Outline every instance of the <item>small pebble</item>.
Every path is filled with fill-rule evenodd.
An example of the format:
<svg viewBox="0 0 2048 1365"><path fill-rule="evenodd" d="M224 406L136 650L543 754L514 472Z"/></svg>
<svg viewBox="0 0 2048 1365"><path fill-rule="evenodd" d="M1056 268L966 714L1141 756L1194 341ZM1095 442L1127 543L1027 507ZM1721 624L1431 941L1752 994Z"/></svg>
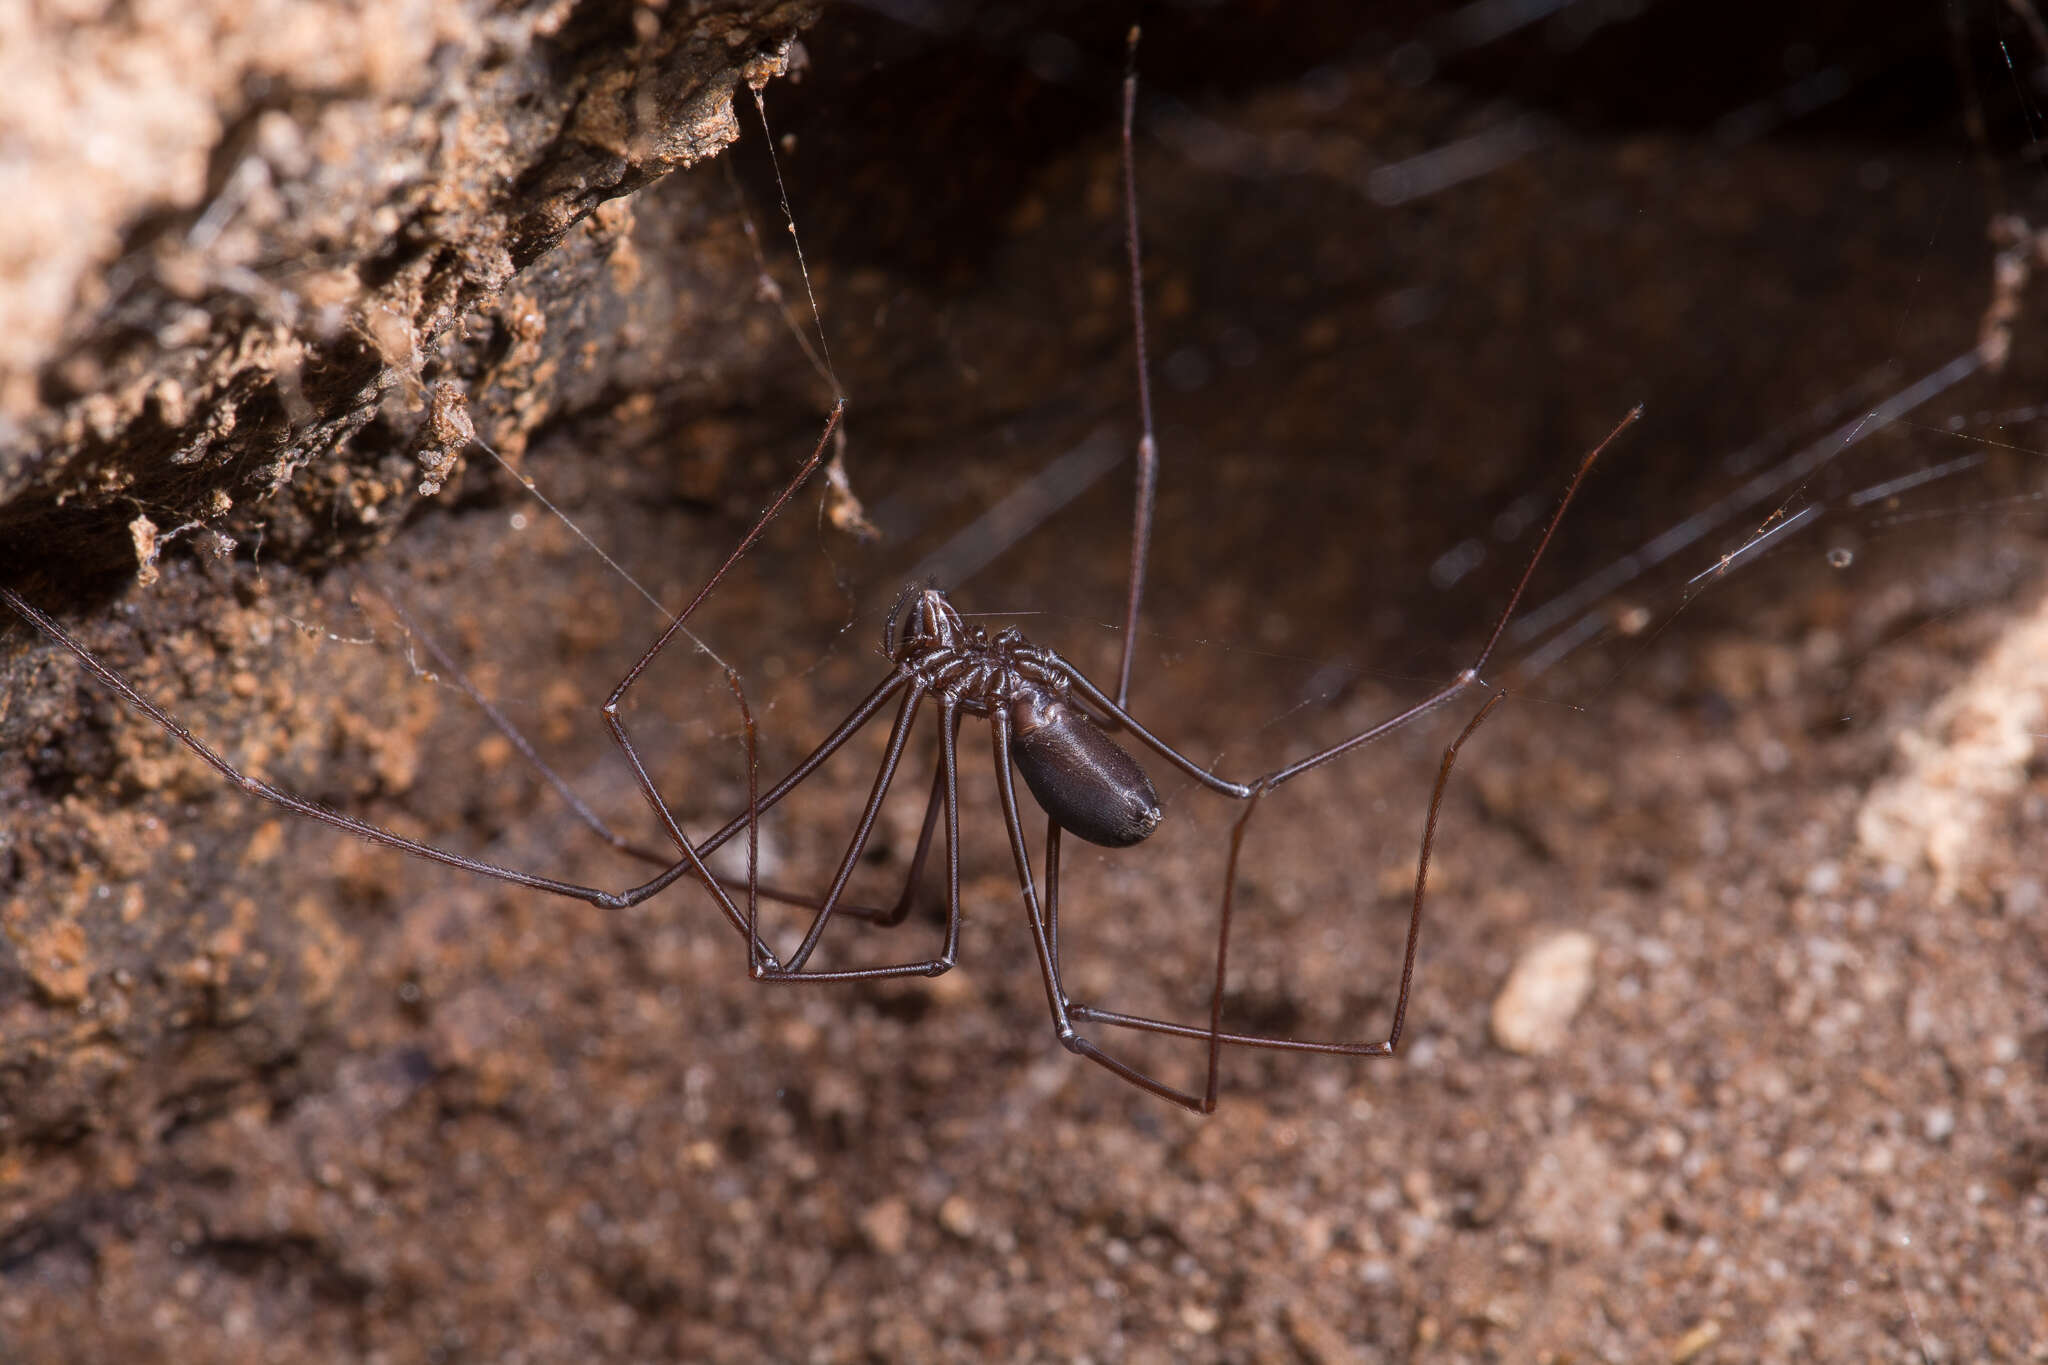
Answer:
<svg viewBox="0 0 2048 1365"><path fill-rule="evenodd" d="M878 1202L865 1210L859 1217L859 1226L865 1238L876 1251L888 1256L900 1255L906 1247L910 1225L910 1217L907 1205L902 1199L892 1197Z"/></svg>
<svg viewBox="0 0 2048 1365"><path fill-rule="evenodd" d="M978 1224L972 1205L958 1194L944 1199L938 1213L939 1222L945 1230L962 1239L972 1238Z"/></svg>
<svg viewBox="0 0 2048 1365"><path fill-rule="evenodd" d="M1711 1318L1701 1322L1689 1331L1674 1344L1669 1357L1673 1365L1685 1365L1718 1340L1721 1334L1719 1323Z"/></svg>
<svg viewBox="0 0 2048 1365"><path fill-rule="evenodd" d="M1283 1320L1290 1339L1298 1352L1313 1365L1350 1365L1362 1359L1347 1343L1342 1333L1328 1318L1300 1298L1288 1302L1283 1311Z"/></svg>
<svg viewBox="0 0 2048 1365"><path fill-rule="evenodd" d="M1511 971L1491 1010L1491 1029L1496 1042L1508 1051L1528 1055L1548 1055L1563 1046L1570 1023L1591 991L1597 942L1591 935L1581 931L1565 931L1539 941L1526 950Z"/></svg>

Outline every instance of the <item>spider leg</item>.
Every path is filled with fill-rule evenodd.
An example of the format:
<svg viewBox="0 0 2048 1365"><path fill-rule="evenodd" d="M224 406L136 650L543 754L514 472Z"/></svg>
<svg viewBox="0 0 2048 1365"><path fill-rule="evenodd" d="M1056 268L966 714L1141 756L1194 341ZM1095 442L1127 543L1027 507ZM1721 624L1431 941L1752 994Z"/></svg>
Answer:
<svg viewBox="0 0 2048 1365"><path fill-rule="evenodd" d="M949 696L942 703L941 765L945 776L945 826L947 846L947 896L948 918L943 958L946 967L950 968L956 956L961 923L960 888L960 847L957 778L957 739L959 727L959 714L956 700Z"/></svg>
<svg viewBox="0 0 2048 1365"><path fill-rule="evenodd" d="M956 739L960 716L956 703L942 699L941 750L917 843L907 871L902 891L888 908L880 908L842 904L839 913L866 920L880 927L894 927L903 923L913 908L919 883L933 842L941 812L950 795L954 802L952 808L957 815L956 783L949 783L949 777L957 772L947 755ZM948 846L953 852L949 859L953 881L957 884L957 831L949 827Z"/></svg>
<svg viewBox="0 0 2048 1365"><path fill-rule="evenodd" d="M1059 875L1061 863L1061 840L1062 828L1055 819L1048 817L1045 841L1044 905L1048 953L1056 968L1062 963L1059 942Z"/></svg>
<svg viewBox="0 0 2048 1365"><path fill-rule="evenodd" d="M1121 138L1126 239L1141 434L1136 453L1137 466L1128 590L1116 698L1120 705L1127 701L1132 671L1138 616L1143 595L1156 492L1158 460L1149 377L1133 131L1137 92L1136 55L1138 32L1135 27L1130 31L1123 91Z"/></svg>
<svg viewBox="0 0 2048 1365"><path fill-rule="evenodd" d="M104 663L50 617L7 588L0 588L0 601L68 652L100 683L118 695L243 792L292 813L328 825L380 845L461 870L532 889L581 900L604 909L624 908L644 899L635 889L617 893L565 882L483 861L407 838L375 824L336 812L298 795L244 773L139 692L123 675Z"/></svg>
<svg viewBox="0 0 2048 1365"><path fill-rule="evenodd" d="M749 809L764 815L857 733L906 681L906 675L899 673L886 678L824 741ZM764 898L817 910L823 902L819 896L757 883L756 892ZM699 854L708 857L747 825L748 811L744 811L698 845ZM838 912L877 920L893 911L842 903ZM919 870L936 814L936 804L926 812L925 835L919 846L919 856L912 869L913 879ZM743 878L721 876L718 881L729 889L737 890L748 885ZM686 870L688 863L671 864L670 874ZM939 799L935 789L933 803Z"/></svg>
<svg viewBox="0 0 2048 1365"><path fill-rule="evenodd" d="M603 708L606 723L633 770L641 790L684 857L651 880L620 892L609 892L507 868L412 840L376 825L350 817L243 773L143 696L117 672L102 663L52 619L9 590L0 589L0 600L70 653L105 686L119 694L189 750L246 793L291 812L400 851L480 875L614 909L636 905L662 890L686 872L694 872L716 899L729 922L745 934L748 921L704 865L660 797L619 716L619 704L626 693L729 570L753 546L768 525L817 468L844 413L843 399L833 408L814 452L740 543L608 697ZM753 803L732 829L757 819L760 806Z"/></svg>
<svg viewBox="0 0 2048 1365"><path fill-rule="evenodd" d="M1218 1047L1223 1044L1278 1050L1361 1056L1391 1056L1398 1046L1404 1026L1416 960L1426 892L1427 875L1447 783L1460 750L1508 694L1498 690L1445 749L1430 800L1421 843L1397 1000L1387 1038L1371 1042L1327 1042L1225 1032L1220 1028L1220 1008L1239 855L1245 833L1264 788L1259 789L1234 827L1222 900L1217 953L1217 971L1209 1026L1203 1027L1104 1010L1080 1003L1070 1004L1071 1015L1080 1020L1175 1036L1207 1039L1210 1043L1212 1074Z"/></svg>
<svg viewBox="0 0 2048 1365"><path fill-rule="evenodd" d="M599 709L607 728L631 768L640 791L683 856L683 861L628 894L643 899L666 886L688 869L711 894L730 923L749 939L749 951L772 963L773 958L751 933L748 917L737 908L719 880L704 865L701 854L686 838L629 736L620 710L624 697L667 646L685 627L685 623L752 546L818 467L843 416L846 401L836 400L813 453L681 612L624 675ZM760 803L753 800L737 824L751 826L758 822ZM736 677L728 666L728 680Z"/></svg>
<svg viewBox="0 0 2048 1365"><path fill-rule="evenodd" d="M915 902L917 888L935 836L946 791L944 766L943 762L935 765L933 784L921 825L919 838L901 891L892 903L884 908L843 902L838 907L837 914L861 919L881 927L896 927L907 918ZM815 894L775 888L762 883L757 889L760 896L815 910L822 907L822 897ZM743 879L721 876L720 880L731 890L747 885Z"/></svg>
<svg viewBox="0 0 2048 1365"><path fill-rule="evenodd" d="M998 786L1023 898L1030 924L1057 1038L1071 1052L1090 1059L1133 1086L1202 1114L1213 1112L1216 1100L1217 1070L1212 1060L1206 1092L1201 1096L1175 1087L1107 1053L1074 1029L1046 915L1041 909L1032 876L1030 858L1016 800L1010 755L1010 723L1007 711L997 707L990 716ZM1049 840L1049 853L1056 855L1056 845Z"/></svg>
<svg viewBox="0 0 2048 1365"><path fill-rule="evenodd" d="M375 584L363 583L363 590L392 613L410 637L418 640L442 675L476 706L522 758L555 790L577 819L615 849L637 859L666 867L673 861L668 855L637 845L612 829L592 807L542 758L532 744L493 701L485 696L441 643L420 625L395 595Z"/></svg>
<svg viewBox="0 0 2048 1365"><path fill-rule="evenodd" d="M866 842L922 696L921 686L905 701L862 823L805 941L787 967L757 965L753 974L760 980L819 982L863 980L917 975L936 976L950 969L956 962L961 918L959 888L959 835L956 743L960 717L956 698L941 695L941 782L948 849L948 919L944 946L939 957L881 967L834 970L807 970L802 967L834 909L836 898Z"/></svg>
<svg viewBox="0 0 2048 1365"><path fill-rule="evenodd" d="M833 732L760 799L756 808L761 814L771 810L791 791L821 766L874 716L889 699L909 681L909 674L899 671L884 679ZM707 855L721 847L746 825L749 813L744 811L698 844L699 851Z"/></svg>
<svg viewBox="0 0 2048 1365"><path fill-rule="evenodd" d="M758 729L737 671L728 667L726 677L742 717L747 778L746 865L746 937L750 974L759 974L772 959L759 935L759 797Z"/></svg>
<svg viewBox="0 0 2048 1365"><path fill-rule="evenodd" d="M935 767L932 791L928 799L917 842L902 890L894 902L884 910L850 905L842 906L842 912L868 921L882 927L893 927L901 924L908 916L913 905L918 882L935 836L946 788L946 770L942 763Z"/></svg>
<svg viewBox="0 0 2048 1365"><path fill-rule="evenodd" d="M632 857L661 866L687 868L689 864L636 844L614 831L544 759L504 712L484 695L440 642L422 627L393 595L372 584L365 590L391 611L430 655L443 676L465 694L535 771L554 789L576 817L613 848ZM730 891L745 889L754 896L816 909L818 898L746 879L721 876L718 880ZM885 924L899 923L909 910L912 888L908 886L891 911L851 905L842 905L840 911ZM911 871L913 884L936 821L938 792L934 791L917 857ZM740 702L752 743L753 721L741 695ZM750 746L749 773L754 772Z"/></svg>
<svg viewBox="0 0 2048 1365"><path fill-rule="evenodd" d="M763 815L769 811L822 765L873 718L895 693L906 684L909 675L897 672L884 679L833 732L749 809ZM705 858L726 844L748 825L749 812L744 810L713 834L697 843L696 852ZM630 892L637 900L655 894L691 870L691 862L680 859L668 865L664 872ZM760 884L756 887L760 897L817 910L823 901L817 895ZM843 904L838 911L868 917L884 912ZM720 884L731 891L746 887L744 878L718 877Z"/></svg>
<svg viewBox="0 0 2048 1365"><path fill-rule="evenodd" d="M708 884L724 915L750 944L749 953L766 953L765 946L751 933L749 917L736 909L726 888L750 885L748 881L711 877L701 862L769 810L856 734L909 679L899 671L884 679L841 724L767 794L750 798L747 809L694 849L690 848L672 814L659 799L638 758L628 745L629 760L641 779L641 792L661 813L665 827L686 855L654 878L626 893L631 905L658 893L689 871L709 878ZM809 899L760 887L754 882L751 894L809 903ZM623 735L623 722L609 716L616 735ZM761 960L774 965L772 953ZM748 770L752 773L752 754L750 748Z"/></svg>
<svg viewBox="0 0 2048 1365"><path fill-rule="evenodd" d="M749 947L749 970L754 979L787 979L804 975L800 963L786 971L776 964L759 935L758 914L761 889L758 882L758 819L761 806L758 785L758 737L756 725L737 672L728 668L727 679L743 718L748 770L748 801L746 827L746 936ZM958 909L956 874L947 944L943 960L926 960L901 971L857 972L855 976L907 974L919 971L934 975L952 966L957 943ZM819 908L812 941L833 909L833 900L842 888L848 868L842 868L841 878ZM921 701L921 691L914 691L903 706L912 720ZM957 722L950 698L945 708L948 736ZM886 789L888 778L886 773L878 778L878 785ZM908 722L899 716L898 730L908 730ZM899 754L892 748L889 761L893 763ZM858 856L858 847L849 856L849 862Z"/></svg>
<svg viewBox="0 0 2048 1365"><path fill-rule="evenodd" d="M1257 789L1270 789L1402 727L1457 698L1478 682L1576 493L1597 459L1644 411L1639 405L1583 458L1538 541L1522 575L1473 663L1430 696L1392 717L1325 748L1245 783L1218 777L1147 730L1126 709L1121 700L1114 700L1072 665L1060 660L1058 666L1081 696L1150 749L1200 783L1232 799L1247 800Z"/></svg>
<svg viewBox="0 0 2048 1365"><path fill-rule="evenodd" d="M831 885L799 947L786 964L790 973L800 972L814 951L850 877L872 835L873 827L894 776L917 714L927 693L923 680L915 680L899 708L882 764L876 775L869 798Z"/></svg>
<svg viewBox="0 0 2048 1365"><path fill-rule="evenodd" d="M1228 937L1235 880L1234 871L1245 825L1257 801L1256 794L1234 831L1229 858L1231 870L1221 908L1214 983L1212 988L1210 1028L1203 1033L1210 1041L1205 1102L1212 1110L1218 1094L1221 1045L1221 1012L1226 971ZM1061 961L1058 939L1060 850L1062 829L1055 821L1048 818L1044 899L1048 953L1056 969ZM1068 1008L1071 1018L1092 1020L1098 1014L1069 999Z"/></svg>

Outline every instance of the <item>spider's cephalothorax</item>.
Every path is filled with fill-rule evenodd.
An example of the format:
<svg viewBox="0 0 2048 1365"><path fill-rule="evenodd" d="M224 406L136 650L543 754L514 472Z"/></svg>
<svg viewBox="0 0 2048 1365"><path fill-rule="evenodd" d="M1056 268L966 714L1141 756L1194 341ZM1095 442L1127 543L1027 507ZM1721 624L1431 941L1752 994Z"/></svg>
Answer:
<svg viewBox="0 0 2048 1365"><path fill-rule="evenodd" d="M1145 840L1164 816L1147 773L1071 698L1070 667L1053 651L1032 644L1013 626L991 635L982 627L968 625L938 589L926 588L911 601L899 640L894 616L884 638L885 651L930 692L974 715L1005 718L1014 736L1013 758L1035 800L1060 826L1086 841L1114 849Z"/></svg>

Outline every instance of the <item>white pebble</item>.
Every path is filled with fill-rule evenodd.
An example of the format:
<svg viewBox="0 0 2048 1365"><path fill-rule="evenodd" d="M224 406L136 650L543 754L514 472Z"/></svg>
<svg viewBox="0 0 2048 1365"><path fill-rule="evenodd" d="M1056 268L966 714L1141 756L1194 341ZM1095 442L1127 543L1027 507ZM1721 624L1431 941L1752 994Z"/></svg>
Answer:
<svg viewBox="0 0 2048 1365"><path fill-rule="evenodd" d="M1565 931L1538 941L1524 952L1511 971L1491 1010L1491 1029L1496 1042L1509 1051L1529 1055L1548 1055L1564 1045L1570 1022L1583 1005L1593 985L1593 971L1598 945L1591 935L1581 931Z"/></svg>

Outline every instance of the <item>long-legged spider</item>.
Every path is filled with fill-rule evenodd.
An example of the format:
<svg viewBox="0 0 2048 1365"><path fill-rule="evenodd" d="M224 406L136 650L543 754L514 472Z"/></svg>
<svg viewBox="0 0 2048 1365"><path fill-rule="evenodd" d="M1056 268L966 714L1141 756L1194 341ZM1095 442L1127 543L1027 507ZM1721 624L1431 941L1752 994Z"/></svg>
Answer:
<svg viewBox="0 0 2048 1365"><path fill-rule="evenodd" d="M1327 747L1244 781L1219 777L1157 736L1127 709L1158 465L1147 370L1133 153L1135 75L1125 76L1122 126L1123 186L1141 425L1122 654L1113 696L1051 649L1032 644L1014 627L992 634L966 623L942 590L907 591L889 617L882 642L892 670L812 752L764 793L755 781L755 725L736 672L726 672L746 725L749 804L708 837L692 842L662 798L622 719L621 704L643 674L818 468L840 425L845 399L836 401L814 452L690 602L619 681L601 706L604 723L679 857L636 848L570 795L578 815L616 847L663 865L652 879L616 892L583 886L467 857L329 809L244 773L178 723L39 609L2 587L0 600L76 657L92 675L250 796L382 845L479 875L614 910L638 905L687 874L703 885L747 945L751 975L763 981L840 981L941 974L955 965L961 926L957 740L965 716L989 721L999 799L1053 1023L1059 1042L1135 1086L1204 1114L1215 1108L1223 1045L1357 1056L1391 1056L1401 1039L1416 959L1430 858L1446 785L1461 748L1507 694L1496 691L1444 750L1424 821L1398 993L1386 1037L1367 1041L1320 1041L1227 1031L1222 1016L1237 869L1248 824L1265 793L1444 706L1476 685L1575 492L1598 455L1641 411L1632 412L1580 464L1511 596L1472 664L1421 702ZM1108 735L1120 729L1198 784L1245 805L1229 838L1207 1022L1193 1024L1115 1011L1074 1000L1063 983L1059 940L1061 841L1066 833L1111 849L1145 840L1163 818L1152 784L1137 761ZM758 878L758 822L894 701L898 701L884 756L848 847L822 897L764 887ZM843 895L870 838L916 721L927 700L937 705L939 761L902 895L884 909L850 904ZM942 814L946 848L946 925L938 955L887 965L828 971L807 966L836 913L893 926L906 918ZM1206 1084L1200 1094L1171 1085L1105 1051L1077 1029L1086 1023L1207 1041ZM763 896L808 907L813 916L801 940L785 957L774 952L760 932L759 901ZM1014 766L1047 816L1044 886L1036 884L1012 772ZM745 880L714 875L704 860L745 831L749 850ZM505 719L486 704L493 721L554 781ZM744 909L731 893L744 886Z"/></svg>

